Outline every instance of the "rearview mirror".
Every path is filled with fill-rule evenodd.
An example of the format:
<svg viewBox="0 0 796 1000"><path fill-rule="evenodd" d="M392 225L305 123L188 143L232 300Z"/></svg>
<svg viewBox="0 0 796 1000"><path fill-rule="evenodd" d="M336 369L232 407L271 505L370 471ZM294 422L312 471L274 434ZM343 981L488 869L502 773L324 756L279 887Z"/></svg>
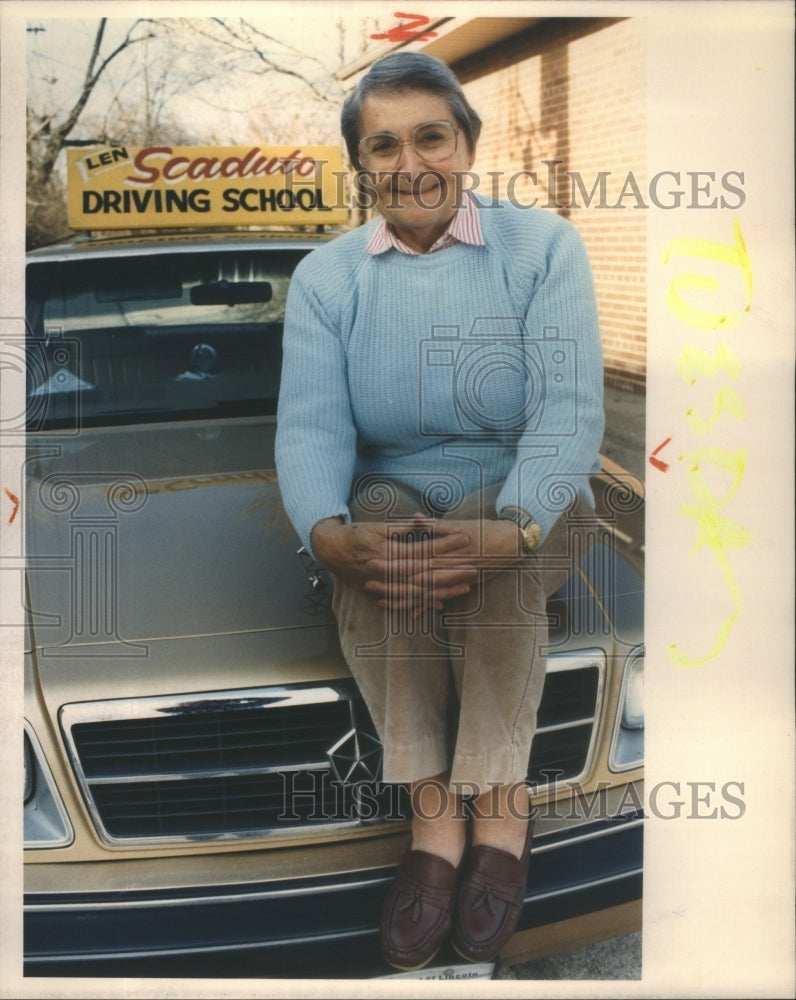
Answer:
<svg viewBox="0 0 796 1000"><path fill-rule="evenodd" d="M273 293L272 286L268 281L231 282L226 280L222 280L217 282L193 286L190 291L190 300L192 305L202 306L211 305L228 305L266 303L270 301Z"/></svg>

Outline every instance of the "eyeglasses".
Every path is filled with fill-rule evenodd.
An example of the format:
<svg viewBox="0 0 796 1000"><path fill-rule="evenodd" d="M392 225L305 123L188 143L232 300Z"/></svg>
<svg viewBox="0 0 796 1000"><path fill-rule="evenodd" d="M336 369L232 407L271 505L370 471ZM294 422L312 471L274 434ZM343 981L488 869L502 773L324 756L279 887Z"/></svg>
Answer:
<svg viewBox="0 0 796 1000"><path fill-rule="evenodd" d="M410 139L401 140L393 134L388 132L374 134L361 139L358 145L360 162L364 169L378 171L394 169L400 159L403 146L410 145L423 160L429 163L435 163L444 160L455 153L460 130L447 121L434 121L420 124L414 128Z"/></svg>

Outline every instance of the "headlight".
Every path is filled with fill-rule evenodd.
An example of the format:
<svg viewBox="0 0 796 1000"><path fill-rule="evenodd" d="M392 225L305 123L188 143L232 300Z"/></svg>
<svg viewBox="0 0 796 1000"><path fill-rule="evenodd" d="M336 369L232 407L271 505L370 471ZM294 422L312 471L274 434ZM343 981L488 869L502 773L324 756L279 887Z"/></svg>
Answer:
<svg viewBox="0 0 796 1000"><path fill-rule="evenodd" d="M644 664L644 649L641 645L631 652L626 661L616 722L609 760L609 765L612 771L622 771L638 766L643 762L644 741L643 686Z"/></svg>
<svg viewBox="0 0 796 1000"><path fill-rule="evenodd" d="M68 846L73 841L73 832L60 796L35 734L30 726L25 721L24 736L24 848L47 848Z"/></svg>

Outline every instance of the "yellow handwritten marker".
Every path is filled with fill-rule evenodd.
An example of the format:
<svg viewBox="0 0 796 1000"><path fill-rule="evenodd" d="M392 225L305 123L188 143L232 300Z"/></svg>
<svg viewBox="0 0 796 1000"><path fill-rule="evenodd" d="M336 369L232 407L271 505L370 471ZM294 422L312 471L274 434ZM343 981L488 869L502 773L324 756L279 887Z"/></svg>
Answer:
<svg viewBox="0 0 796 1000"><path fill-rule="evenodd" d="M719 629L713 647L707 655L697 658L684 655L673 642L668 649L669 659L680 667L698 667L717 656L726 644L735 622L743 607L742 597L725 550L727 548L742 548L755 537L741 526L709 509L692 505L685 505L679 509L679 513L697 520L699 527L697 538L692 554L704 546L708 546L716 559L721 573L728 587L732 601L732 610Z"/></svg>
<svg viewBox="0 0 796 1000"><path fill-rule="evenodd" d="M714 448L693 449L681 458L687 465L688 479L699 505L683 505L678 512L695 520L699 527L692 555L705 546L712 551L732 598L733 610L720 628L713 648L707 656L696 658L685 657L674 643L669 648L669 658L680 666L698 666L715 657L725 645L735 621L743 606L742 598L726 553L727 548L737 549L745 547L754 537L751 532L717 512L717 508L728 502L738 490L745 471L746 448L734 453ZM725 496L719 497L709 488L703 473L703 465L708 463L716 465L732 474L732 482Z"/></svg>
<svg viewBox="0 0 796 1000"><path fill-rule="evenodd" d="M664 246L663 261L668 263L672 255L696 256L734 265L740 267L744 278L745 290L745 312L750 311L753 286L751 266L738 219L734 223L735 245L692 238L668 241ZM722 313L708 311L691 306L680 294L681 290L694 289L714 291L720 287L719 279L697 274L684 274L672 279L666 298L667 305L676 316L688 325L708 329L728 329L737 323L742 314L736 310L728 310Z"/></svg>
<svg viewBox="0 0 796 1000"><path fill-rule="evenodd" d="M745 471L746 455L746 448L742 448L735 454L722 449L706 447L692 450L681 458L686 464L689 481L695 497L701 505L712 510L724 505L737 492ZM703 474L702 468L707 462L729 471L733 477L733 484L727 495L722 500L715 496L708 487Z"/></svg>
<svg viewBox="0 0 796 1000"><path fill-rule="evenodd" d="M711 377L721 370L725 371L731 379L736 378L741 370L741 364L735 353L726 344L721 343L712 354L695 345L687 345L680 354L677 361L677 365L680 376L685 383L691 385L695 384L698 373Z"/></svg>
<svg viewBox="0 0 796 1000"><path fill-rule="evenodd" d="M737 420L743 419L746 414L746 407L744 402L732 388L727 386L722 386L714 396L711 415L707 422L691 407L686 412L686 419L690 428L697 434L704 434L714 426L723 412L727 412Z"/></svg>

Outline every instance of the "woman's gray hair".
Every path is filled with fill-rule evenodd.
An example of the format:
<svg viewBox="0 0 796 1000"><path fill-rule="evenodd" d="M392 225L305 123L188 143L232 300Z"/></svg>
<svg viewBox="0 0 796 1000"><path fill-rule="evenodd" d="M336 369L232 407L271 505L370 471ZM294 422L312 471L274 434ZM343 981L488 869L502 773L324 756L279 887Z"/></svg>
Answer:
<svg viewBox="0 0 796 1000"><path fill-rule="evenodd" d="M443 61L433 56L415 52L397 52L386 56L374 63L344 102L341 115L341 129L351 161L356 169L360 169L358 150L361 113L365 99L372 94L406 90L421 90L440 96L446 101L453 116L465 135L470 152L474 151L481 129L481 119L467 100L455 75Z"/></svg>

